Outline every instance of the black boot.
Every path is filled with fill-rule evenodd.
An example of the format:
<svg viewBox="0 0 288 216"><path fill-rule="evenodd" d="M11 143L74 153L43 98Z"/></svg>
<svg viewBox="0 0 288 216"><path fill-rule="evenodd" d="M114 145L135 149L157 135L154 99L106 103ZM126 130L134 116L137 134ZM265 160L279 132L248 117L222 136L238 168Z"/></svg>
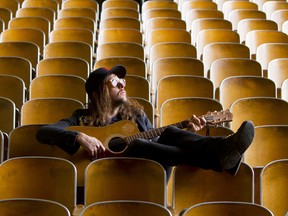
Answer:
<svg viewBox="0 0 288 216"><path fill-rule="evenodd" d="M224 170L230 174L234 176L236 175L238 171L241 164L241 160L244 153L252 143L254 136L254 124L250 121L244 121L236 133L224 138L223 141L224 146L223 147L223 152L221 153L222 157L221 158L221 162L223 169Z"/></svg>

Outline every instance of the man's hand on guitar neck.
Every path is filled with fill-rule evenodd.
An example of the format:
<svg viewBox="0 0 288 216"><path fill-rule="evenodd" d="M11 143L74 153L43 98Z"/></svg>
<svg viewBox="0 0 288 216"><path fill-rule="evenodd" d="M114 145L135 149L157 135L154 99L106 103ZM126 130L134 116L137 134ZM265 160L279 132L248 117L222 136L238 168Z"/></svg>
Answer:
<svg viewBox="0 0 288 216"><path fill-rule="evenodd" d="M100 142L97 138L89 136L84 133L82 133L80 132L76 137L76 141L80 144L83 149L87 151L90 156L94 158L101 158L105 156L105 150L106 150L101 141Z"/></svg>
<svg viewBox="0 0 288 216"><path fill-rule="evenodd" d="M205 127L205 126L207 122L205 118L203 117L196 117L194 114L191 118L191 120L188 125L187 130L192 132L196 132L200 130Z"/></svg>

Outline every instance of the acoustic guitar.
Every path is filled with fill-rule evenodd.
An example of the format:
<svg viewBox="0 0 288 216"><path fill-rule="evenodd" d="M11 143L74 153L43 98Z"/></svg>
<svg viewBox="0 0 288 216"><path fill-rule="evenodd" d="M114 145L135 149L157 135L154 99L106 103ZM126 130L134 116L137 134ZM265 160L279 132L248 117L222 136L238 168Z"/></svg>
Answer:
<svg viewBox="0 0 288 216"><path fill-rule="evenodd" d="M129 144L136 138L151 139L160 136L163 131L170 126L174 126L183 129L187 128L189 123L191 120L188 119L183 121L173 124L153 129L143 132L139 132L137 125L133 122L128 120L122 120L113 124L106 126L102 127L84 126L71 126L66 129L83 132L91 136L97 137L102 143L107 150L110 156L120 154L124 152ZM223 111L219 111L209 112L203 116L206 120L208 125L218 125L222 123L232 121L233 115L228 109Z"/></svg>

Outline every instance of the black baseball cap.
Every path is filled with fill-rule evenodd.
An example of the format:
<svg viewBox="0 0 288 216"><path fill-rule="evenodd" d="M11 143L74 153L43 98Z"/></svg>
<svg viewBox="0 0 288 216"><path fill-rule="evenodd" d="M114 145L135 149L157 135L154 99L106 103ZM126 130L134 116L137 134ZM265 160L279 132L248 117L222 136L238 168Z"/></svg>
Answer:
<svg viewBox="0 0 288 216"><path fill-rule="evenodd" d="M109 69L102 67L97 69L90 73L90 74L86 81L85 85L85 89L89 97L90 97L97 88L102 85L107 76L114 74L118 76L120 78L124 78L126 75L126 68L122 65L116 65L109 70Z"/></svg>

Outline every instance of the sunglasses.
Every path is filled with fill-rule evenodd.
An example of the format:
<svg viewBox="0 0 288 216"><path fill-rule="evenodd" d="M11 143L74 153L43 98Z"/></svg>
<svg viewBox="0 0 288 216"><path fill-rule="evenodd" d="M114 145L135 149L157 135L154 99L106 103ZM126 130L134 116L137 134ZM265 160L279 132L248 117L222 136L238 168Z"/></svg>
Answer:
<svg viewBox="0 0 288 216"><path fill-rule="evenodd" d="M126 85L126 80L122 78L118 79L111 79L110 82L113 87L119 87L117 88L121 87L125 87Z"/></svg>

